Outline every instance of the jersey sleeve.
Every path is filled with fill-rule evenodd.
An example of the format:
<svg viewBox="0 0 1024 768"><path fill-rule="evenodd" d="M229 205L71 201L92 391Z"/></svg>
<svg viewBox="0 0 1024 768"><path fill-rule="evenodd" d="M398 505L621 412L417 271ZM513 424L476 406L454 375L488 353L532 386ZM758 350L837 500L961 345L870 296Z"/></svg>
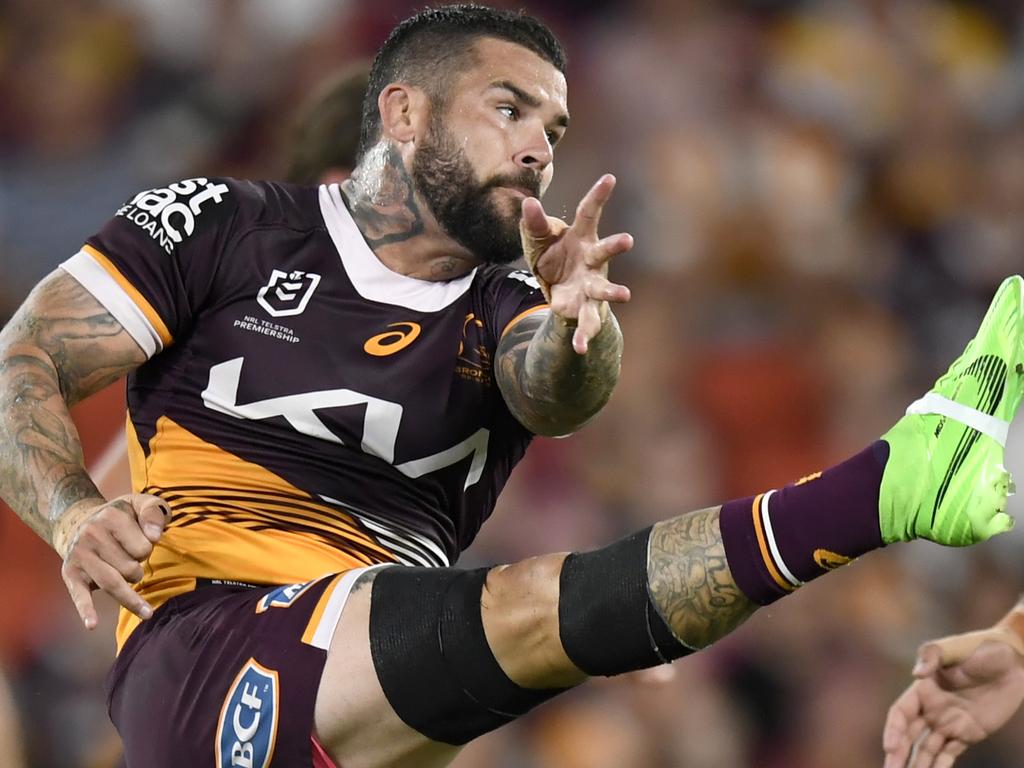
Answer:
<svg viewBox="0 0 1024 768"><path fill-rule="evenodd" d="M73 276L116 318L150 358L187 333L206 300L218 267L232 243L261 205L255 186L231 180L195 178L140 192L123 205L95 236L89 237L80 252L59 266Z"/></svg>
<svg viewBox="0 0 1024 768"><path fill-rule="evenodd" d="M530 272L523 270L504 270L492 274L490 288L493 309L488 319L491 326L489 330L493 338L498 340L519 320L527 315L550 308L537 281Z"/></svg>

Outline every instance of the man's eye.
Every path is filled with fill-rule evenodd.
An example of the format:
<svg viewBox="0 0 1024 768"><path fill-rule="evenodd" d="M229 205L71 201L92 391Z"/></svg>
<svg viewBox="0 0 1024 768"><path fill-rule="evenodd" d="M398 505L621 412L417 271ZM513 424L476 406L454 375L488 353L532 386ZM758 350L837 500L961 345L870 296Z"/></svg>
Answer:
<svg viewBox="0 0 1024 768"><path fill-rule="evenodd" d="M498 111L503 113L511 120L516 120L519 115L519 111L515 106L509 105L503 105L498 107Z"/></svg>

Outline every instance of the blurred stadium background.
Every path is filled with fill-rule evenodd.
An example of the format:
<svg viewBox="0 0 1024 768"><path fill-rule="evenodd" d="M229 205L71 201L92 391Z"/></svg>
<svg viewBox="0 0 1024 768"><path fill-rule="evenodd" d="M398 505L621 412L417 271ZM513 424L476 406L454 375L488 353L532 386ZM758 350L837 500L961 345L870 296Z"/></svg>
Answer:
<svg viewBox="0 0 1024 768"><path fill-rule="evenodd" d="M614 171L621 181L602 230L634 232L637 248L614 266L614 276L632 286L634 301L620 313L628 345L622 383L602 417L571 440L536 442L464 563L505 561L549 550L593 547L660 518L778 485L845 457L882 433L960 351L1001 277L1024 268L1024 11L1019 0L952 2L905 0L694 2L687 0L550 0L525 4L552 24L569 48L572 129L559 149L548 209L567 213L600 172ZM194 174L277 179L288 117L316 83L349 61L372 54L390 27L416 7L405 0L8 0L0 5L0 320L6 320L33 284L67 256L135 191ZM465 750L457 768L860 768L880 764L880 732L887 706L906 683L914 649L924 638L990 623L1024 590L1024 534L1019 530L967 553L918 544L875 553L767 610L718 647L676 664L675 679L656 687L627 678L591 684ZM7 510L0 509L0 661L14 691L27 766L109 768L117 745L105 712L103 680L112 655L111 621L92 635L82 630L60 580L58 559ZM76 409L84 444L93 460L123 425L120 393L116 387ZM1024 762L1024 720L960 761L965 768L1019 768ZM1007 462L1024 483L1024 434L1012 437Z"/></svg>

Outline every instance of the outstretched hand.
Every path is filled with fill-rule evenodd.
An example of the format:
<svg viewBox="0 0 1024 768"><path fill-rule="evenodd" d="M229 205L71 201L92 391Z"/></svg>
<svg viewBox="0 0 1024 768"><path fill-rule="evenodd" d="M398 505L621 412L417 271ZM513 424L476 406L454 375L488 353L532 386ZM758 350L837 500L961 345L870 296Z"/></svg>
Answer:
<svg viewBox="0 0 1024 768"><path fill-rule="evenodd" d="M83 623L87 629L96 628L98 618L91 592L97 588L107 592L120 604L141 618L148 619L152 614L152 607L130 586L143 578L143 565L148 559L170 516L170 511L165 501L154 496L142 494L130 494L105 502L83 502L77 508L72 507L61 521L54 537L54 547L63 560L62 577Z"/></svg>
<svg viewBox="0 0 1024 768"><path fill-rule="evenodd" d="M615 256L630 250L633 245L633 237L625 232L599 239L597 231L603 207L610 198L615 185L615 176L606 174L600 178L579 203L572 226L559 219L547 215L538 199L530 197L523 201L520 228L526 261L540 283L554 313L576 327L573 337L573 347L578 354L585 354L590 342L600 331L607 309L607 302L623 303L629 300L630 292L626 286L612 283L607 278L609 260Z"/></svg>
<svg viewBox="0 0 1024 768"><path fill-rule="evenodd" d="M949 637L927 643L921 647L913 673L917 679L890 708L884 730L883 745L886 755L885 768L949 768L969 746L983 740L1004 725L1024 701L1024 660L1020 648L1020 638L999 626L987 630Z"/></svg>

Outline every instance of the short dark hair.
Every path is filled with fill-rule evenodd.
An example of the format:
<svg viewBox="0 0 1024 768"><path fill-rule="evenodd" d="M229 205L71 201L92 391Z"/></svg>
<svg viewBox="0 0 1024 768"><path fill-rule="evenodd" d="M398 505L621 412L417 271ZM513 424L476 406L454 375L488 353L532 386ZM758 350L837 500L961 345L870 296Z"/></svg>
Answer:
<svg viewBox="0 0 1024 768"><path fill-rule="evenodd" d="M433 108L443 108L453 75L465 69L473 60L472 46L478 39L490 37L508 41L527 48L550 63L564 74L566 66L566 53L553 33L544 23L522 11L500 10L474 4L458 4L426 9L407 19L394 28L378 52L372 65L362 111L359 158L379 139L381 123L378 105L379 94L390 82L404 82L424 88L430 97Z"/></svg>
<svg viewBox="0 0 1024 768"><path fill-rule="evenodd" d="M369 63L361 61L350 65L323 82L303 105L291 127L285 151L286 181L302 184L317 184L325 172L335 167L351 170L355 167L360 136L360 114L368 80Z"/></svg>

